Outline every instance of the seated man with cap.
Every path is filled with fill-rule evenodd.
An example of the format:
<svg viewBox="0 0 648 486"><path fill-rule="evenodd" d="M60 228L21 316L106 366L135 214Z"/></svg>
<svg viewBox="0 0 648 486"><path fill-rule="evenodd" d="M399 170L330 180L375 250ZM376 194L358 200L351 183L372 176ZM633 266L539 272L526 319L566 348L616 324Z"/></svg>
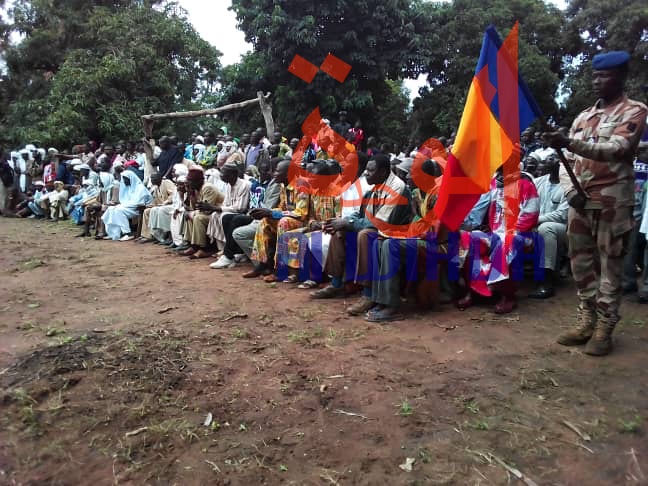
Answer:
<svg viewBox="0 0 648 486"><path fill-rule="evenodd" d="M260 161L258 168L258 180L253 182L250 197L250 209L249 214L226 215L223 219L223 224L226 240L223 256L210 267L215 269L231 268L251 257L256 231L261 223L261 219L254 219L251 214L257 209L271 209L279 206L280 199L283 193L283 182L285 178L282 173L287 174L290 161L282 161L277 158L267 161ZM277 167L283 163L281 170Z"/></svg>
<svg viewBox="0 0 648 486"><path fill-rule="evenodd" d="M185 223L184 240L190 244L189 248L179 254L194 259L211 257L212 253L208 251L208 245L207 228L209 224L211 215L221 206L224 200L224 195L212 184L205 182L205 175L203 170L199 168L191 168L187 176L187 202L185 206Z"/></svg>
<svg viewBox="0 0 648 486"><path fill-rule="evenodd" d="M32 213L32 216L36 218L41 218L45 217L45 213L43 211L40 203L42 198L46 196L51 188L53 188L53 183L49 183L49 189L45 183L38 181L34 182L35 190L33 195L33 199L27 204Z"/></svg>
<svg viewBox="0 0 648 486"><path fill-rule="evenodd" d="M395 168L394 172L396 176L411 186L408 182L408 178L410 178L413 164L413 158L407 157L402 160Z"/></svg>
<svg viewBox="0 0 648 486"><path fill-rule="evenodd" d="M123 167L119 165L113 167L114 176L110 171L109 161L105 160L99 165L99 171L96 188L97 192L94 200L85 205L84 222L84 229L77 237L90 237L90 228L93 224L95 228L95 239L100 240L106 236L101 218L103 214L109 206L118 204L119 192L119 180L117 179L123 170Z"/></svg>
<svg viewBox="0 0 648 486"><path fill-rule="evenodd" d="M182 234L178 225L176 231L174 238L174 216L183 224L183 218L179 217L178 211L184 208L184 200L185 190L184 185L188 171L187 167L183 164L176 164L172 172L172 176L174 183L173 192L170 203L152 208L149 223L150 230L152 235L158 243L171 247L176 248L182 244ZM177 193L181 190L181 194Z"/></svg>
<svg viewBox="0 0 648 486"><path fill-rule="evenodd" d="M47 200L49 201L50 219L57 223L61 219L67 219L68 214L66 208L67 201L70 193L65 188L63 181L54 181L54 191L47 194Z"/></svg>
<svg viewBox="0 0 648 486"><path fill-rule="evenodd" d="M242 214L248 211L250 199L251 182L242 179L240 169L236 162L229 160L220 168L221 180L226 183L223 205L215 210L211 215L207 233L211 241L217 244L218 250L222 250L225 247L226 237L223 225L223 217L229 214Z"/></svg>
<svg viewBox="0 0 648 486"><path fill-rule="evenodd" d="M300 215L308 205L308 198L303 195L297 195L295 190L288 185L288 173L291 161L284 160L278 162L272 176L272 180L267 187L261 207L250 210L249 224L238 227L232 231L232 237L236 243L236 247L245 253L254 262L254 267L251 271L244 274L242 278L253 278L271 275L274 267L274 259L276 247L278 225L282 218L290 213L299 209ZM227 244L225 255L232 260L233 245Z"/></svg>
<svg viewBox="0 0 648 486"><path fill-rule="evenodd" d="M85 220L85 208L89 205L96 201L96 197L99 192L97 186L99 179L98 174L92 170L88 164L81 163L74 166L73 170L79 173L80 185L73 196L70 197L67 210L73 220L76 224L81 225Z"/></svg>
<svg viewBox="0 0 648 486"><path fill-rule="evenodd" d="M21 201L16 207L16 216L20 218L41 218L45 216L45 214L40 204L42 197L46 195L48 191L42 181L33 181L30 189L26 196L25 200Z"/></svg>

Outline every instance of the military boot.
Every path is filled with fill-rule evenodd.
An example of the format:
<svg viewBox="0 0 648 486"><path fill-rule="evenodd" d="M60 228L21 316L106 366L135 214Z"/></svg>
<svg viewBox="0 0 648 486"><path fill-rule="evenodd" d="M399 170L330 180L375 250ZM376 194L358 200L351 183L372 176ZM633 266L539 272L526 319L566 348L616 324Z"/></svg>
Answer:
<svg viewBox="0 0 648 486"><path fill-rule="evenodd" d="M596 313L592 305L582 303L577 307L576 325L575 327L559 336L557 340L558 343L565 346L571 346L582 345L589 341L593 334L596 321Z"/></svg>
<svg viewBox="0 0 648 486"><path fill-rule="evenodd" d="M604 356L610 353L612 349L612 333L619 319L618 316L598 312L596 327L592 337L587 343L584 352L589 355L596 356Z"/></svg>

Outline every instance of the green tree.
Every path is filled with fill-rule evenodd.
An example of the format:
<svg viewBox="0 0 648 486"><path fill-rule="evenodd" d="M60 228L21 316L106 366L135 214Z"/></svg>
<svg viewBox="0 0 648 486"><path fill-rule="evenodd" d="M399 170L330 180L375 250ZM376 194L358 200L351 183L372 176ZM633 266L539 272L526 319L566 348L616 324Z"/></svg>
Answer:
<svg viewBox="0 0 648 486"><path fill-rule="evenodd" d="M382 90L374 91L376 118L381 121L379 129L375 134L381 142L391 144L404 144L408 139L409 115L409 92L403 85L403 81L395 81L387 80L383 86Z"/></svg>
<svg viewBox="0 0 648 486"><path fill-rule="evenodd" d="M3 119L6 133L13 144L36 140L42 143L66 145L73 141L83 141L90 137L100 139L130 139L141 135L140 115L150 112L171 111L195 108L203 94L212 88L218 77L220 52L200 38L188 21L185 12L172 2L127 0L62 1L42 0L19 0L13 10L14 28L25 36L21 42L7 50L7 88L14 101Z"/></svg>
<svg viewBox="0 0 648 486"><path fill-rule="evenodd" d="M484 32L487 26L493 24L504 39L517 19L520 23L519 34L519 64L520 72L546 115L554 114L557 109L554 98L560 80L563 53L562 40L565 21L560 10L539 0L456 0L447 4L428 4L426 8L432 23L438 27L436 35L425 44L425 53L427 60L428 86L421 90L421 98L415 101L413 113L414 129L420 137L425 138L435 135L448 135L457 128L480 51Z"/></svg>
<svg viewBox="0 0 648 486"><path fill-rule="evenodd" d="M227 96L229 101L236 101L253 96L256 90L273 91L273 102L280 126L288 133L299 134L302 122L314 108L319 107L324 117L335 118L338 110L348 110L352 119L361 119L368 132L380 136L387 135L385 120L378 116L378 108L386 95L401 98L400 90L394 90L387 80L399 80L409 76L416 76L425 68L423 47L425 39L432 29L423 13L424 2L420 0L389 0L328 1L314 2L307 0L280 1L272 0L233 0L233 9L236 13L240 28L245 32L247 41L254 45L254 53L246 58L238 70L229 73L231 82L238 85ZM329 52L353 66L345 83L341 84L321 71L309 85L287 71L294 56L298 54L319 67ZM401 113L390 113L396 118L402 118Z"/></svg>
<svg viewBox="0 0 648 486"><path fill-rule="evenodd" d="M266 76L266 65L262 56L253 52L244 55L239 63L224 67L221 72L220 82L221 88L214 99L212 105L217 106L239 102L255 98L258 91L275 93L275 86L271 77ZM241 134L257 127L265 127L264 119L257 105L246 108L225 112L223 118L228 127L235 133ZM278 115L275 109L274 117Z"/></svg>
<svg viewBox="0 0 648 486"><path fill-rule="evenodd" d="M565 91L569 95L566 108L563 113L564 122L569 124L579 112L594 102L590 87L591 59L597 53L610 50L626 50L631 54L630 71L627 87L629 96L645 102L646 96L642 91L642 87L648 85L648 4L643 0L620 0L613 2L602 0L572 0L567 7L566 14L569 22L566 34L565 45L569 47L565 63L569 66L565 84Z"/></svg>

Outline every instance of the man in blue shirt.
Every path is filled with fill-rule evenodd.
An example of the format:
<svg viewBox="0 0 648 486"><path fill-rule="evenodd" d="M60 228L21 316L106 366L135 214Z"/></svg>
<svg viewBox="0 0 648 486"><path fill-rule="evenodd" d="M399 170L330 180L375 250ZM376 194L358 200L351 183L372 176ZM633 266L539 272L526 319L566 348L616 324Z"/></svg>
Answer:
<svg viewBox="0 0 648 486"><path fill-rule="evenodd" d="M70 185L74 184L74 176L70 166L70 160L62 160L59 162L59 166L57 170L56 179L58 181L62 181L66 185Z"/></svg>

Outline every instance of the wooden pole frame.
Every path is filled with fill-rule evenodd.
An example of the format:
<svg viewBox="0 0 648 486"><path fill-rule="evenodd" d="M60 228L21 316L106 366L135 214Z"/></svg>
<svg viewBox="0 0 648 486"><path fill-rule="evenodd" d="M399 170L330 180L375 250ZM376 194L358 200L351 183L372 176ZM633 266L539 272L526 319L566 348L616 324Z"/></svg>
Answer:
<svg viewBox="0 0 648 486"><path fill-rule="evenodd" d="M153 130L155 121L162 120L195 118L214 115L229 111L240 109L257 104L259 105L264 119L268 137L274 133L275 127L272 112L272 106L269 100L271 93L264 94L259 91L256 98L215 108L194 111L165 113L161 114L149 114L141 116L143 122L144 134L144 148L145 154L149 162L153 163L153 152L155 145L155 140L153 137Z"/></svg>
<svg viewBox="0 0 648 486"><path fill-rule="evenodd" d="M177 119L195 118L214 115L233 110L244 108L259 103L266 125L268 136L274 132L274 121L272 117L272 107L268 100L272 93L263 94L262 92L257 92L257 98L220 107L195 111L142 115L142 119L144 124L145 137L152 138L152 134L153 122L158 120Z"/></svg>

